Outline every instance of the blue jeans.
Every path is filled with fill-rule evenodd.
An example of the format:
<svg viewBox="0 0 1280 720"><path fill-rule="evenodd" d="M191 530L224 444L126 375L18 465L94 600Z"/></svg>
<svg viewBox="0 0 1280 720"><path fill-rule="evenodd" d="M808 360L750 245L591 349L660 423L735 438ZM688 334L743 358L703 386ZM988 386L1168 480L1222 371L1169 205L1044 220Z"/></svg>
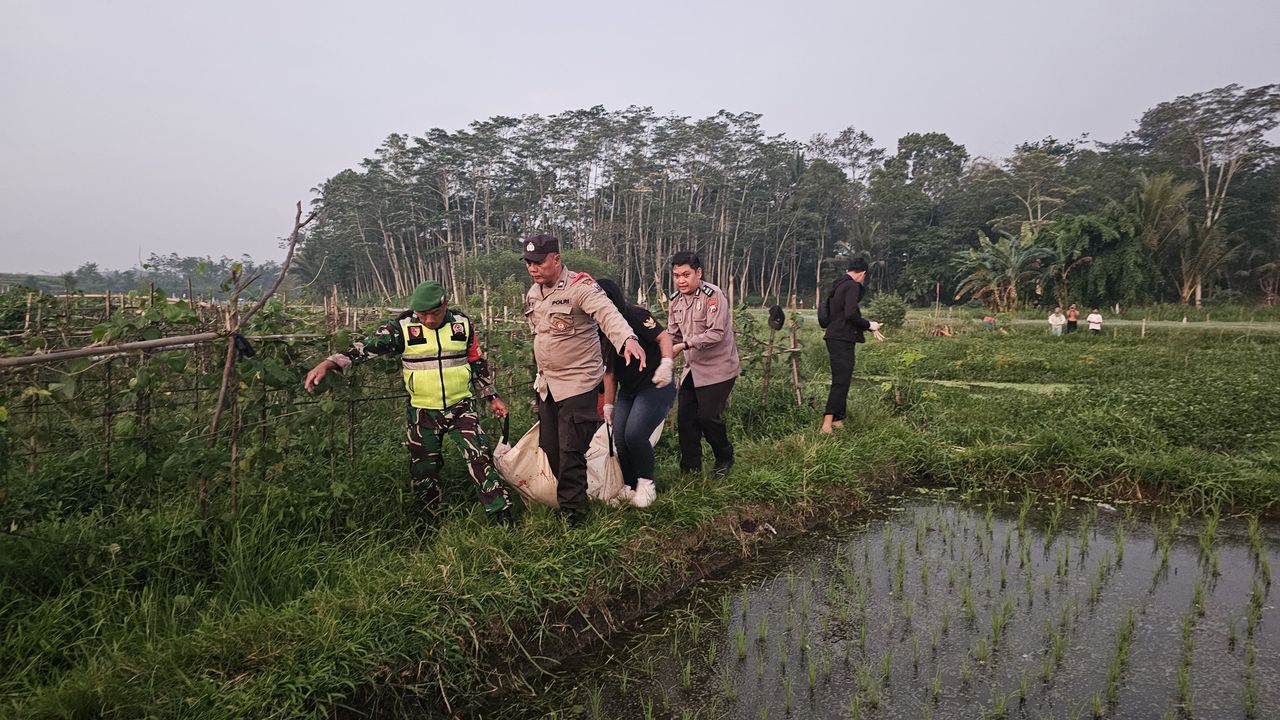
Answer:
<svg viewBox="0 0 1280 720"><path fill-rule="evenodd" d="M625 484L635 490L638 478L654 479L654 451L649 439L655 429L664 421L674 403L676 396L676 387L674 382L663 388L650 386L632 396L619 388L613 410L613 429L618 458Z"/></svg>

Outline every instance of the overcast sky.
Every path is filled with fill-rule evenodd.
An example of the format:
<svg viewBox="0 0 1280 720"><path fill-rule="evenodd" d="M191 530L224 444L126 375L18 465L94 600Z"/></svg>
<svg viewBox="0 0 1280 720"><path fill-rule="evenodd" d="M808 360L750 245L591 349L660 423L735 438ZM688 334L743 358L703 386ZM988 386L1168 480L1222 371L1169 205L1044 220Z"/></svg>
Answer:
<svg viewBox="0 0 1280 720"><path fill-rule="evenodd" d="M152 252L279 259L278 239L291 228L293 203L311 199L310 188L370 154L389 133L461 128L492 115L546 114L601 104L613 110L634 104L701 118L722 109L761 112L766 131L801 139L855 125L892 150L895 138L912 131L944 131L975 155L1003 156L1018 142L1050 135L1114 140L1157 102L1235 82L1250 86L1280 81L1280 3L1275 0L864 0L557 2L381 2L0 0L0 272L61 272L91 261L110 269L131 267Z"/></svg>

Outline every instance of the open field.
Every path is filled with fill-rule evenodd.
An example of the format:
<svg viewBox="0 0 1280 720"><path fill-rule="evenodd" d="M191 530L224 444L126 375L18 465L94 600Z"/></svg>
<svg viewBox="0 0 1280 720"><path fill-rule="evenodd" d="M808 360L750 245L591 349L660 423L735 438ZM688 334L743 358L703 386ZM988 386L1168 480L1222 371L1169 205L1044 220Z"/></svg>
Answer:
<svg viewBox="0 0 1280 720"><path fill-rule="evenodd" d="M4 479L0 499L0 598L0 714L11 716L291 717L392 711L489 715L542 693L541 669L594 643L709 571L818 518L845 517L886 489L910 483L1159 502L1193 513L1265 515L1280 497L1280 338L1235 325L1206 332L1055 338L1024 332L927 338L911 326L860 348L849 426L828 439L815 433L827 376L825 355L813 323L800 324L801 404L797 406L785 357L774 358L768 401L763 398L761 353L767 332L746 313L739 320L746 375L735 390L729 416L740 458L731 479L677 478L672 433L659 445L659 502L645 511L597 508L587 528L566 532L545 509L529 509L514 532L487 527L471 501L456 452L446 456L452 512L433 526L408 507L394 364L370 365L323 397L307 398L298 392L305 369L327 349L325 340L263 340L256 358L241 365L237 508L230 508L228 438L207 442L207 406L181 404L192 394L173 392L181 380L206 400L220 365L197 350L4 375ZM526 348L517 329L490 337L504 393L517 400L513 432L529 427ZM275 309L253 330L264 335L300 327ZM208 520L201 520L195 495L203 480L211 489Z"/></svg>

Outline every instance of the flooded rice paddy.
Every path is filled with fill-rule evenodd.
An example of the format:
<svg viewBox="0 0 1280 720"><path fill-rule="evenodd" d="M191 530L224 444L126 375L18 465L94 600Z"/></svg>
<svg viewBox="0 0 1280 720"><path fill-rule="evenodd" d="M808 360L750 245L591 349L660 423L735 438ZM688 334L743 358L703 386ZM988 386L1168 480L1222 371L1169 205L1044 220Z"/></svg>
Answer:
<svg viewBox="0 0 1280 720"><path fill-rule="evenodd" d="M1277 563L1277 528L1248 517L1191 516L1033 496L961 501L937 494L894 500L838 530L770 552L722 579L702 583L695 593L618 637L606 649L581 659L528 709L530 716L636 719L663 718L1280 718L1280 619L1270 596L1272 566Z"/></svg>

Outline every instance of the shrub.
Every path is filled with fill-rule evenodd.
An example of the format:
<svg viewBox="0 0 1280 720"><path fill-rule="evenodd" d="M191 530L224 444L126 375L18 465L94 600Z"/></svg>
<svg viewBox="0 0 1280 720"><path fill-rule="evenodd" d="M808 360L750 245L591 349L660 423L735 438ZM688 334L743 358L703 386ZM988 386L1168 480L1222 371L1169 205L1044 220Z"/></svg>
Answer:
<svg viewBox="0 0 1280 720"><path fill-rule="evenodd" d="M904 299L894 294L883 293L878 294L869 301L863 311L864 317L875 320L888 327L901 327L905 322L907 311L907 305Z"/></svg>

